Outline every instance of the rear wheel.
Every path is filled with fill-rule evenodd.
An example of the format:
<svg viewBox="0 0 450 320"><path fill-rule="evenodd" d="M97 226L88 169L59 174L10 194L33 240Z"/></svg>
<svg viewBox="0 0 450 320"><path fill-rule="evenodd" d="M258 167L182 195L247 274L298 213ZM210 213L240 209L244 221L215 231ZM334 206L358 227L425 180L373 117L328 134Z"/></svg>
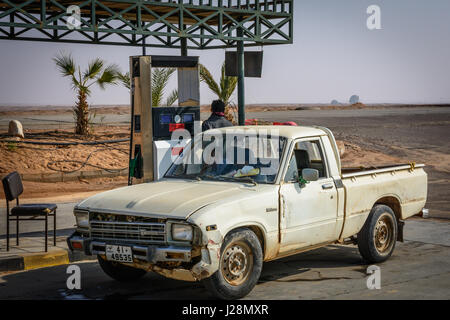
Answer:
<svg viewBox="0 0 450 320"><path fill-rule="evenodd" d="M398 230L396 217L391 208L385 205L375 205L372 209L361 231L358 233L357 240L359 251L364 259L371 263L376 263L385 261L391 256L394 250L396 242Z"/></svg>
<svg viewBox="0 0 450 320"><path fill-rule="evenodd" d="M98 261L103 271L109 276L115 280L122 282L131 282L139 279L145 275L146 271L141 269L135 268L130 267L119 263L104 260L101 256L97 255Z"/></svg>
<svg viewBox="0 0 450 320"><path fill-rule="evenodd" d="M250 230L246 228L242 228L233 231L227 235L221 249L221 254L219 266L219 270L209 278L202 280L205 286L216 298L228 300L238 299L246 296L255 286L260 276L263 262L263 255L261 245L256 235Z"/></svg>

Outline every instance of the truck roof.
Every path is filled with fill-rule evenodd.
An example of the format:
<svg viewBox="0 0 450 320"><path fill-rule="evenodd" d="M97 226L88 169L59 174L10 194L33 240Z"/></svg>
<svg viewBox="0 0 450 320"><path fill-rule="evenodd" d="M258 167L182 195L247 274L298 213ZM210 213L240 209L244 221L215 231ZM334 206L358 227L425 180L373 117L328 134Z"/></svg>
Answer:
<svg viewBox="0 0 450 320"><path fill-rule="evenodd" d="M294 139L304 137L319 136L326 135L326 132L321 129L316 127L304 126L235 126L231 127L228 127L217 129L224 132L229 131L244 130L244 134L247 131L255 131L259 133L261 131L266 131L269 133L273 130L278 130L279 136L285 137L289 139Z"/></svg>

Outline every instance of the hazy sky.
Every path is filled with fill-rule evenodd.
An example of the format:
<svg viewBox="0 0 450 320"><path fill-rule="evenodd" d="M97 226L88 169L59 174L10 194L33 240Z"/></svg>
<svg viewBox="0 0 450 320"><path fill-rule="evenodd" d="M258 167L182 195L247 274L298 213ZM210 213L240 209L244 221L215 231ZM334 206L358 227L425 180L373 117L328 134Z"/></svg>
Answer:
<svg viewBox="0 0 450 320"><path fill-rule="evenodd" d="M264 47L263 77L259 79L246 78L246 103L329 103L333 98L345 103L353 93L359 95L364 103L450 103L450 0L295 0L294 45ZM128 56L141 54L141 48L0 40L0 105L10 104L19 105L71 105L75 98L69 80L59 76L51 59L59 51L71 52L76 60L84 65L94 57L101 57L110 62L116 63L124 70L128 70ZM94 104L128 104L130 98L127 90L117 85L104 90L95 89L88 102ZM200 61L217 76L224 57L224 50L192 51L188 54L200 56ZM368 30L366 26L367 15L366 8L373 4L380 5L382 30ZM160 54L179 55L179 50L161 49L147 49L147 54ZM202 85L201 96L202 103L207 103L215 97Z"/></svg>

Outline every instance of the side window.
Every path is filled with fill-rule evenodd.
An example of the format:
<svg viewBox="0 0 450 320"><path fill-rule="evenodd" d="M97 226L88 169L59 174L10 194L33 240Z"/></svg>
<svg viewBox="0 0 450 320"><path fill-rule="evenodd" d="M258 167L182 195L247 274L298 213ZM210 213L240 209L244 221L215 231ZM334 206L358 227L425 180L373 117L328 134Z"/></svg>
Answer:
<svg viewBox="0 0 450 320"><path fill-rule="evenodd" d="M293 182L297 182L299 181L299 177L298 172L296 159L294 155L292 155L291 158L285 177L284 181L287 183Z"/></svg>
<svg viewBox="0 0 450 320"><path fill-rule="evenodd" d="M311 169L315 169L319 171L319 178L327 177L327 173L326 168L325 161L319 140L314 140L310 141L301 141L296 144L294 151L298 170L300 175L302 170L307 168Z"/></svg>

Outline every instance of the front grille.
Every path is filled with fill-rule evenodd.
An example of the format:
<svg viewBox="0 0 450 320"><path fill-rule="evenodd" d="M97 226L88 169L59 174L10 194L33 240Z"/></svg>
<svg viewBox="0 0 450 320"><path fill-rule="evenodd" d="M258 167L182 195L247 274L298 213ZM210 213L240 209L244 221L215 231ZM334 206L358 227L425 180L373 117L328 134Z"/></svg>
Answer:
<svg viewBox="0 0 450 320"><path fill-rule="evenodd" d="M94 220L90 222L90 227L91 237L93 240L114 241L120 241L146 244L165 243L166 241L165 223L144 223L126 222L104 221L98 221Z"/></svg>
<svg viewBox="0 0 450 320"><path fill-rule="evenodd" d="M145 223L163 223L166 222L162 219L147 217L142 217L130 215L113 214L107 213L94 212L90 212L90 220L92 220L102 222L108 221L109 222L122 222Z"/></svg>

